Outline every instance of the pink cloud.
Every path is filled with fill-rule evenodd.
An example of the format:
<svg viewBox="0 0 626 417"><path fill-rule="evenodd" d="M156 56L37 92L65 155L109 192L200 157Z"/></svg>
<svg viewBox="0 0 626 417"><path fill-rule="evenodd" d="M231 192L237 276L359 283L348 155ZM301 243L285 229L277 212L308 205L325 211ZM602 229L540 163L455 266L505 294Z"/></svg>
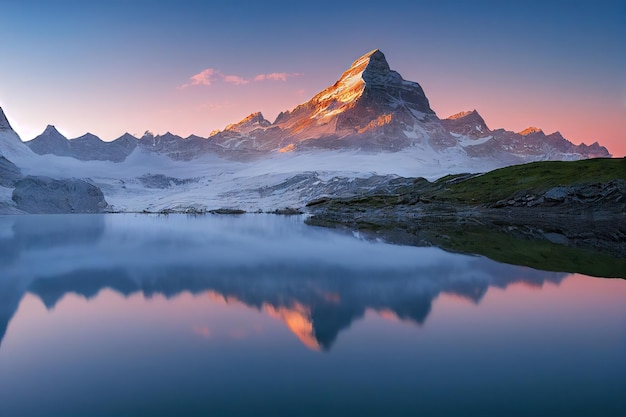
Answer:
<svg viewBox="0 0 626 417"><path fill-rule="evenodd" d="M244 78L238 75L227 75L216 69L208 68L190 77L189 82L180 86L180 89L198 85L203 86L209 86L219 80L223 82L235 85L244 85L254 81L256 82L269 80L276 81L285 81L289 78L302 75L299 73L292 73L280 72L265 74L259 74L251 79Z"/></svg>
<svg viewBox="0 0 626 417"><path fill-rule="evenodd" d="M286 81L287 79L288 78L298 76L302 74L296 73L291 73L281 72L279 73L260 74L254 77L254 80L257 81L271 80L278 81Z"/></svg>
<svg viewBox="0 0 626 417"><path fill-rule="evenodd" d="M181 88L185 88L191 86L197 85L201 85L210 86L215 79L216 75L221 75L218 71L212 68L207 68L199 73L194 75L189 78L189 83L182 85Z"/></svg>
<svg viewBox="0 0 626 417"><path fill-rule="evenodd" d="M241 85L249 83L251 81L236 75L223 75L222 77L223 81L232 84L237 85Z"/></svg>

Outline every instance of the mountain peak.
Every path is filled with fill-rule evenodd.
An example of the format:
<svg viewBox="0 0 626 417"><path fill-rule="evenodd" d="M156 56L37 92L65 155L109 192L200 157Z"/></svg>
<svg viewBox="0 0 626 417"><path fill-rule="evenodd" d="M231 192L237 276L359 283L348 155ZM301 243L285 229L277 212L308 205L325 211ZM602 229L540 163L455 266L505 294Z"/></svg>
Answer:
<svg viewBox="0 0 626 417"><path fill-rule="evenodd" d="M354 61L348 72L354 72L360 75L367 84L368 78L372 79L369 81L376 81L377 77L375 76L385 75L392 71L391 70L384 54L378 49L376 49L371 51Z"/></svg>
<svg viewBox="0 0 626 417"><path fill-rule="evenodd" d="M102 142L102 140L97 136L91 133L87 132L87 133L81 136L74 139L72 140L77 140L86 142L89 141L94 142L94 141L98 142Z"/></svg>
<svg viewBox="0 0 626 417"><path fill-rule="evenodd" d="M0 130L13 130L9 122L4 113L3 109L0 106Z"/></svg>
<svg viewBox="0 0 626 417"><path fill-rule="evenodd" d="M225 131L232 131L240 133L248 133L256 129L265 128L271 125L271 122L264 118L261 112L256 112L249 115L237 123L226 126Z"/></svg>
<svg viewBox="0 0 626 417"><path fill-rule="evenodd" d="M518 132L520 135L525 136L532 134L539 133L543 133L542 129L539 129L541 128L531 126L525 129L520 132Z"/></svg>
<svg viewBox="0 0 626 417"><path fill-rule="evenodd" d="M447 118L449 120L456 120L471 116L477 115L480 116L476 110L474 109L475 110L467 111L462 111L458 113L452 115Z"/></svg>
<svg viewBox="0 0 626 417"><path fill-rule="evenodd" d="M344 72L336 83L317 94L308 102L289 112L281 114L275 121L281 128L292 129L299 135L306 139L327 135L349 135L356 131L369 130L374 125L376 129L388 124L393 119L408 126L412 125L416 120L423 121L426 115L435 115L434 111L430 108L429 103L419 83L404 80L398 72L391 70L384 54L378 49L374 49L354 61L348 70ZM391 113L396 116L390 118Z"/></svg>
<svg viewBox="0 0 626 417"><path fill-rule="evenodd" d="M354 61L348 70L344 72L338 82L332 87L337 87L337 90L347 90L353 92L344 99L352 98L356 92L361 93L366 86L383 86L387 84L401 84L403 80L401 76L396 72L391 70L384 54L378 49L374 49ZM344 101L340 96L340 101Z"/></svg>
<svg viewBox="0 0 626 417"><path fill-rule="evenodd" d="M131 139L138 140L138 138L134 135L128 132L126 132L121 136L119 137L115 140L120 139Z"/></svg>
<svg viewBox="0 0 626 417"><path fill-rule="evenodd" d="M48 124L42 134L42 135L47 134L60 134L60 132L56 129L57 128L53 125Z"/></svg>
<svg viewBox="0 0 626 417"><path fill-rule="evenodd" d="M491 132L481 115L475 110L475 109L470 111L463 111L450 116L447 118L442 120L443 124L453 133L461 135L465 135L475 139L487 136Z"/></svg>

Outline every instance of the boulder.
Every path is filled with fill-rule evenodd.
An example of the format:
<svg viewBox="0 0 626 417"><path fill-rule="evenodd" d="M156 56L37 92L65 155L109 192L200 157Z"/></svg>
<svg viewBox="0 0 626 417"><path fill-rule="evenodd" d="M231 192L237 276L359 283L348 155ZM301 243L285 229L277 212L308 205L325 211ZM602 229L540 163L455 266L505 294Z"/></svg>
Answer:
<svg viewBox="0 0 626 417"><path fill-rule="evenodd" d="M101 213L108 205L104 198L102 191L96 186L86 181L77 179L55 179L44 177L27 176L17 181L12 196L17 208L28 213L39 214L47 213L51 214L64 213Z"/></svg>

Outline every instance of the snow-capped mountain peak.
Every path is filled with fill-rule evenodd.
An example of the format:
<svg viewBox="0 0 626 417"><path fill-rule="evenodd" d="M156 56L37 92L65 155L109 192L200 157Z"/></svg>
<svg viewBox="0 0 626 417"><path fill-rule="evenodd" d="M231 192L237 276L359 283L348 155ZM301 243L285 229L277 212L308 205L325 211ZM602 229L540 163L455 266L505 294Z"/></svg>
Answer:
<svg viewBox="0 0 626 417"><path fill-rule="evenodd" d="M422 89L417 83L404 80L398 72L391 70L383 52L376 49L355 60L349 69L343 73L339 80L332 86L322 91L311 100L317 107L315 116L328 117L342 112L354 105L356 101L363 100L365 105L380 104L385 106L389 110L394 110L399 107L407 106L418 112L428 114L434 114Z"/></svg>

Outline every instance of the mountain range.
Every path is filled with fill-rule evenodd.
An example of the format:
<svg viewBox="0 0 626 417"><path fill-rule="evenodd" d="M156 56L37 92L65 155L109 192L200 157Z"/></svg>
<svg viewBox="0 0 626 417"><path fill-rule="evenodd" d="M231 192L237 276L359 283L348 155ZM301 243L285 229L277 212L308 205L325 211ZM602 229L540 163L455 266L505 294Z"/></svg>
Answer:
<svg viewBox="0 0 626 417"><path fill-rule="evenodd" d="M476 110L462 112L444 119L438 118L420 84L405 79L390 68L382 51L374 50L356 60L337 82L294 109L280 113L272 123L257 112L204 138L194 135L185 138L169 133L158 135L146 132L140 139L127 133L108 143L90 133L69 140L50 124L43 133L30 141L22 142L0 108L0 213L80 212L101 206L105 211L202 212L217 210L270 211L304 207L306 203L322 196L350 196L365 192L397 176L435 179L450 174L487 171L506 166L541 160L572 160L610 156L609 151L598 143L575 145L556 132L547 135L540 129L532 127L517 133L501 129L490 129Z"/></svg>
<svg viewBox="0 0 626 417"><path fill-rule="evenodd" d="M501 129L491 130L476 110L456 114L441 120L432 109L422 88L418 83L404 80L400 74L391 70L383 53L379 50L374 50L357 59L338 81L296 108L280 113L273 123L265 119L261 112L253 113L239 122L230 125L206 138L193 135L185 138L169 133L154 136L148 132L139 139L127 133L114 141L106 142L89 133L69 141L51 125L40 135L25 144L36 153L69 156L82 160L108 160L121 163L137 146L147 151L165 154L174 159L187 160L209 153L213 153L235 159L245 159L270 153L323 149L327 150L354 149L369 152L391 152L413 148L428 148L436 153L454 152L472 158L486 157L500 159L507 163L549 159L575 159L610 156L607 149L595 142L591 145L574 145L558 132L547 135L539 129L532 127L517 133Z"/></svg>

